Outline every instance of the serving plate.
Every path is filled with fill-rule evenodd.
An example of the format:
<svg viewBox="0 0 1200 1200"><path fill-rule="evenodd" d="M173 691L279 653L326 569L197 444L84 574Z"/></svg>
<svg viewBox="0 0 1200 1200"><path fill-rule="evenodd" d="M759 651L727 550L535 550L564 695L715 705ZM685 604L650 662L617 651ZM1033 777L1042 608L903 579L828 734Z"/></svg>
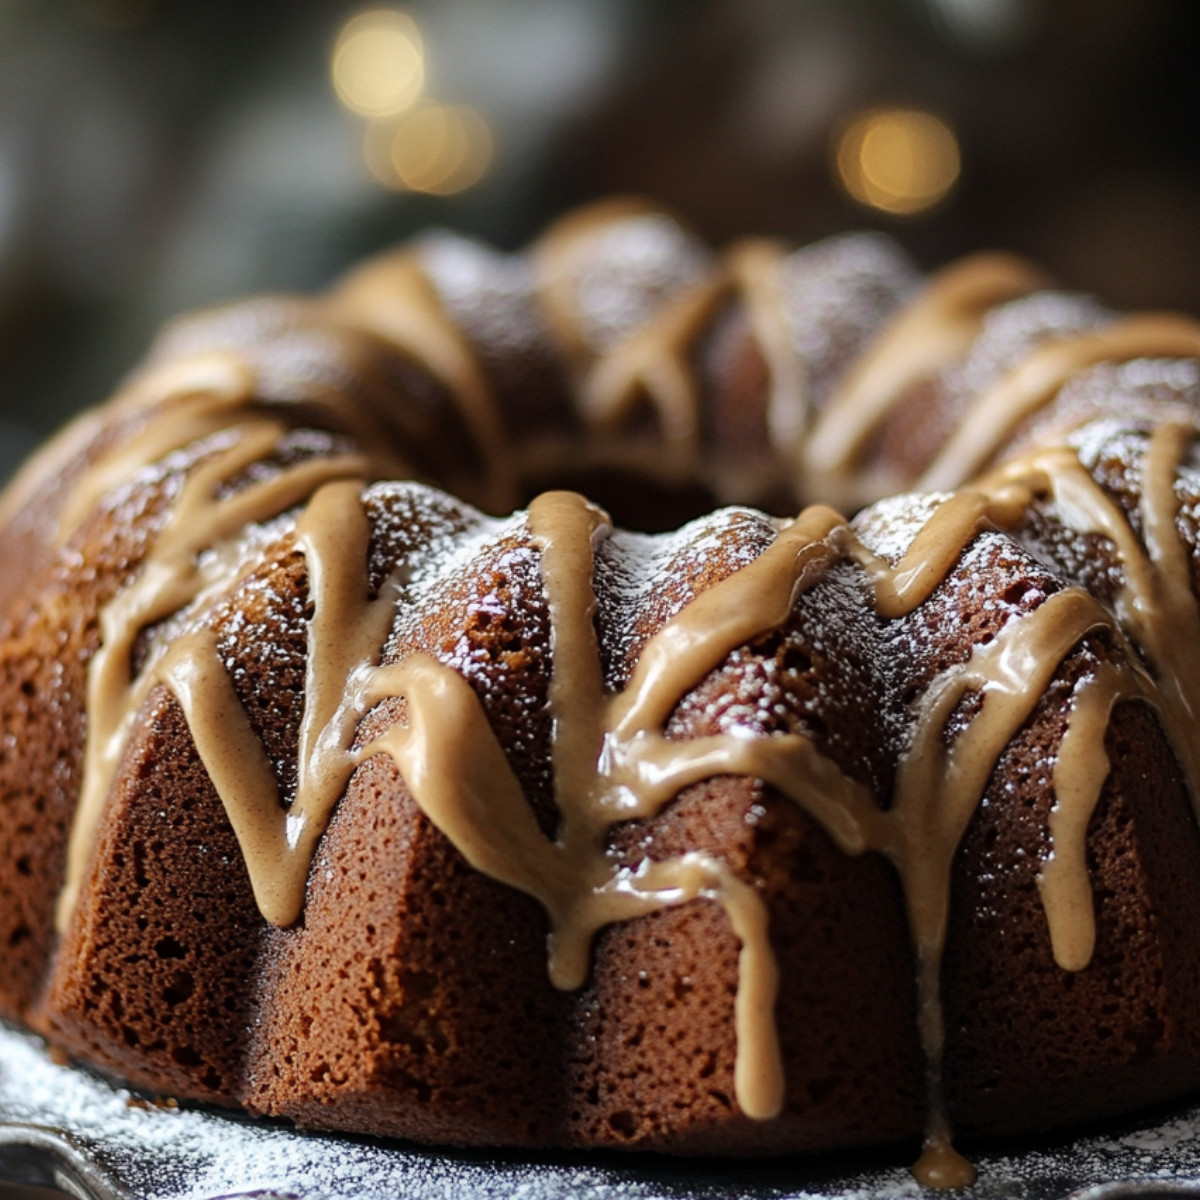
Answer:
<svg viewBox="0 0 1200 1200"><path fill-rule="evenodd" d="M83 1200L228 1200L253 1197L298 1200L700 1200L894 1200L932 1195L919 1187L896 1156L756 1161L680 1160L651 1155L519 1154L427 1150L402 1144L316 1135L214 1111L158 1106L85 1071L55 1064L38 1039L0 1024L0 1180L57 1187ZM972 1150L980 1181L955 1195L963 1200L1136 1200L1143 1197L1200 1196L1200 1103L1047 1145Z"/></svg>

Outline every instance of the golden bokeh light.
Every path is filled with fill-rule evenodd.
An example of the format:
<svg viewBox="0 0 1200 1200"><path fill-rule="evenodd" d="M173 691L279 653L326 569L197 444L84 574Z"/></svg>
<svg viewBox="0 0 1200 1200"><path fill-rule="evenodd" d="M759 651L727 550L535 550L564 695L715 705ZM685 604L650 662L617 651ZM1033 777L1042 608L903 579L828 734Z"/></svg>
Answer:
<svg viewBox="0 0 1200 1200"><path fill-rule="evenodd" d="M412 18L398 10L378 9L360 13L347 22L336 39L331 62L332 81L339 99L350 110L368 117L394 116L410 108L420 96L425 80L424 50L420 32Z"/></svg>
<svg viewBox="0 0 1200 1200"><path fill-rule="evenodd" d="M466 105L446 105L425 101L395 122L377 123L368 130L365 148L366 161L372 173L380 182L395 189L449 196L472 186L483 176L492 158L493 140L488 125L476 110Z"/></svg>
<svg viewBox="0 0 1200 1200"><path fill-rule="evenodd" d="M838 177L850 196L864 205L896 215L915 215L933 207L946 197L961 174L961 157L955 133L943 120L930 112L906 108L879 108L857 114L842 130L835 145L835 166Z"/></svg>

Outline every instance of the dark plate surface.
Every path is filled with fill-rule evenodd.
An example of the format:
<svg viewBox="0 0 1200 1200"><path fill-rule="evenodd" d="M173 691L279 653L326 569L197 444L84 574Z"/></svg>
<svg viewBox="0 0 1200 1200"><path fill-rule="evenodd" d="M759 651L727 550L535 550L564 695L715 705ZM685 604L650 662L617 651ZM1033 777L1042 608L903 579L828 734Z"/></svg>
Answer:
<svg viewBox="0 0 1200 1200"><path fill-rule="evenodd" d="M303 1200L690 1200L874 1200L930 1196L913 1181L902 1158L758 1161L683 1161L654 1156L580 1155L505 1155L486 1152L429 1151L396 1144L318 1136L213 1112L155 1107L87 1073L53 1064L38 1040L0 1025L0 1180L58 1186L86 1200L208 1200L226 1197L293 1197ZM1200 1105L1195 1104L1105 1131L1037 1147L973 1152L980 1182L955 1196L1020 1200L1096 1200L1175 1195L1200 1196Z"/></svg>

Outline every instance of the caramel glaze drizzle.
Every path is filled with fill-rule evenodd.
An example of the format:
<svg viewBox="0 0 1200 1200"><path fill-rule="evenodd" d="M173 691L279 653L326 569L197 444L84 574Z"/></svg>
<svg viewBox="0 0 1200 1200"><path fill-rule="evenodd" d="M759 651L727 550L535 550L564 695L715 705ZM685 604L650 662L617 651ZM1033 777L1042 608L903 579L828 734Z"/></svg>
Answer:
<svg viewBox="0 0 1200 1200"><path fill-rule="evenodd" d="M912 484L861 460L872 435L913 386L959 360L978 336L987 310L1046 286L1047 278L1018 257L983 253L944 268L884 332L842 381L833 403L817 414L810 403L807 382L785 314L780 269L788 253L784 246L763 239L736 243L698 283L668 296L647 323L602 351L590 345L583 333L571 280L574 253L588 238L603 234L615 219L662 218L628 200L577 213L535 248L536 297L549 328L574 369L578 414L593 440L617 435L643 396L658 415L660 439L648 456L634 441L609 448L607 457L668 481L696 477L726 503L752 501L780 480L808 498L852 509ZM710 461L701 444L701 394L691 358L694 345L720 305L732 299L741 304L769 373L767 425L775 469L757 464L749 474L730 462ZM525 476L534 475L540 447L527 447ZM972 464L950 483L928 484L932 488L959 485L981 464Z"/></svg>
<svg viewBox="0 0 1200 1200"><path fill-rule="evenodd" d="M378 257L350 274L329 297L328 316L373 332L412 356L441 385L452 400L484 464L481 503L491 512L509 512L519 500L517 465L493 392L464 333L449 317L415 255L405 251Z"/></svg>
<svg viewBox="0 0 1200 1200"><path fill-rule="evenodd" d="M1153 430L1143 462L1140 513L1145 548L1125 517L1071 450L1061 447L1034 452L993 474L992 481L1011 483L1019 477L1071 531L1102 534L1113 547L1123 578L1113 606L1117 626L1150 663L1154 678L1128 665L1105 664L1094 678L1077 688L1068 727L1055 765L1054 782L1057 804L1050 817L1054 856L1045 864L1040 882L1056 959L1065 970L1081 970L1091 958L1095 930L1085 853L1086 826L1108 772L1103 740L1112 708L1119 700L1140 698L1158 709L1187 779L1200 780L1200 614L1192 587L1188 549L1175 526L1180 504L1174 489L1179 466L1196 434L1195 426L1170 421ZM1137 654L1130 652L1124 662L1137 663ZM1194 807L1198 800L1194 784L1191 790Z"/></svg>
<svg viewBox="0 0 1200 1200"><path fill-rule="evenodd" d="M529 508L527 534L540 551L552 633L552 761L560 824L554 839L542 833L470 684L426 652L389 662L385 653L403 581L397 574L370 596L365 575L370 530L361 481L376 465L354 453L292 466L239 491L222 489L279 443L285 426L253 411L251 373L233 357L167 366L117 399L117 411L152 412L141 434L85 470L62 511L64 538L92 501L137 467L209 435L213 444L188 475L136 578L101 613L101 644L90 666L85 777L58 914L64 929L74 909L103 806L138 710L159 683L177 698L242 848L264 918L283 927L299 919L313 851L355 767L378 753L390 756L419 806L474 867L539 899L549 915L551 980L566 989L585 982L593 936L605 925L701 898L722 905L740 942L735 1093L745 1114L769 1119L786 1103L773 1012L778 979L760 892L710 853L619 867L606 854L608 830L619 821L652 817L687 785L721 774L753 776L776 788L818 822L846 854L884 853L901 879L918 967L919 1031L928 1066L929 1125L917 1178L948 1187L970 1182L971 1168L953 1152L939 1083L943 1029L938 987L953 856L999 756L1029 716L1063 659L1097 630L1125 650L1078 683L1054 771L1053 853L1040 879L1056 959L1070 971L1086 966L1095 936L1084 853L1085 828L1107 776L1103 737L1115 703L1140 698L1158 710L1190 779L1200 778L1200 621L1177 519L1176 472L1196 429L1167 423L1154 432L1142 467L1141 544L1125 517L1064 443L1000 467L971 490L944 496L897 562L875 555L832 508L808 507L756 560L694 599L648 642L623 692L605 690L595 633L592 579L596 547L612 533L606 515L574 493L543 494ZM1042 505L1071 529L1109 539L1124 580L1111 613L1077 587L1058 592L937 678L913 706L913 732L887 809L799 734L669 740L663 730L679 701L735 649L784 624L797 598L840 562L856 563L883 619L903 617L927 599L978 532L1017 529L1032 504ZM698 386L686 362L690 329L731 286L742 291L772 374L771 427L789 461L822 462L826 484L844 492L871 430L911 383L964 353L988 306L1030 289L1032 274L1008 259L981 258L943 273L883 337L815 422L809 419L799 367L788 359L772 265L780 252L762 242L733 254L728 274L667 306L665 318L588 368L582 409L600 424L619 419L637 387L650 391L669 442L696 452ZM251 728L219 655L213 619L227 587L254 563L257 544L237 537L243 523L260 526L299 506L290 537L307 564L311 605L297 795L285 808L267 755ZM954 441L972 471L1079 368L1108 359L1200 353L1200 335L1174 318L1151 318L1043 346L982 397ZM433 330L430 370L458 391L472 433L485 440L500 426L465 339L450 330L427 285L405 284L406 305L387 295L388 269L351 280L337 302L410 348L418 329ZM366 745L355 744L360 719L386 698L403 698L403 720ZM131 659L140 631L172 614L185 631L169 648L154 641L136 678ZM968 726L949 739L948 724L968 694L983 698ZM935 481L955 471L946 452L927 473ZM494 467L498 494L517 469Z"/></svg>
<svg viewBox="0 0 1200 1200"><path fill-rule="evenodd" d="M834 399L800 443L797 460L807 476L806 490L838 505L853 508L911 485L912 480L899 480L862 461L869 439L912 387L961 359L981 332L984 317L991 308L1031 293L1046 284L1046 277L1020 259L1002 254L979 254L953 264L936 273L916 299L893 320L851 370ZM939 488L958 485L974 474L975 466L963 470L953 482L928 485Z"/></svg>
<svg viewBox="0 0 1200 1200"><path fill-rule="evenodd" d="M113 406L118 418L143 408L146 394L157 390L164 398L138 433L86 469L57 515L56 540L65 544L98 497L171 451L212 435L212 451L189 472L133 583L119 591L99 614L100 644L89 666L87 700L88 731L81 793L68 844L66 873L57 908L57 927L63 933L78 899L78 892L112 780L129 737L134 718L158 678L157 666L163 647L152 647L147 664L135 680L132 665L135 644L143 629L186 609L191 624L203 620L241 569L248 551L242 532L304 503L320 485L337 478L359 477L383 463L357 452L303 461L226 497L221 489L248 468L268 458L288 431L284 423L253 414L254 379L244 367L222 373L206 355L202 360L174 364L131 387Z"/></svg>
<svg viewBox="0 0 1200 1200"><path fill-rule="evenodd" d="M670 482L686 476L702 477L717 494L733 500L705 459L701 443L701 393L691 358L694 343L721 303L738 293L746 298L746 312L755 326L757 342L771 359L772 391L770 406L772 429L783 421L780 413L804 407L803 388L795 354L787 352L777 278L784 250L769 243L746 243L736 248L725 261L712 264L703 280L669 294L646 323L602 350L592 345L584 334L574 283L574 256L590 238L604 234L616 220L662 219L662 215L636 201L617 200L574 215L540 241L532 257L537 286L534 294L545 322L573 372L577 414L592 441L607 441L620 434L643 396L657 416L659 435L650 456L641 455L637 443L609 446L609 457Z"/></svg>
<svg viewBox="0 0 1200 1200"><path fill-rule="evenodd" d="M1020 422L1050 403L1071 378L1097 363L1126 361L1137 358L1195 358L1200 355L1200 329L1191 321L1168 314L1149 314L1120 319L1098 333L1051 340L1033 351L1024 361L977 397L956 430L916 484L920 490L937 490L957 486L984 467Z"/></svg>

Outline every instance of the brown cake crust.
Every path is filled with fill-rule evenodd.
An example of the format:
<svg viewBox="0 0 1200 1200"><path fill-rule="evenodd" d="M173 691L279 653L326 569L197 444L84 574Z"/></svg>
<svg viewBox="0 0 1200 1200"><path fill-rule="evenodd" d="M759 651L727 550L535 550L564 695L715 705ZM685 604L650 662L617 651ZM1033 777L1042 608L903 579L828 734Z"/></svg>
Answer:
<svg viewBox="0 0 1200 1200"><path fill-rule="evenodd" d="M367 265L325 298L250 301L177 323L103 417L87 416L17 482L0 509L0 947L0 1016L28 1024L78 1059L152 1093L239 1107L311 1127L466 1145L606 1146L687 1154L813 1152L926 1137L934 1158L950 1162L947 1121L971 1136L1051 1128L1178 1096L1200 1085L1200 847L1193 810L1200 753L1182 716L1200 696L1199 332L1173 318L1124 322L1082 298L1042 292L1032 269L995 256L950 269L927 286L885 239L841 239L801 251L747 242L718 261L667 216L626 201L572 218L518 257L442 235ZM779 519L825 490L851 507L913 483L931 490L870 505L849 521L819 506ZM544 489L574 485L658 538L620 531L597 504ZM960 453L970 487L948 491L949 445ZM766 1019L746 1023L746 996L765 997ZM1082 808L1086 835L1060 823Z"/></svg>

